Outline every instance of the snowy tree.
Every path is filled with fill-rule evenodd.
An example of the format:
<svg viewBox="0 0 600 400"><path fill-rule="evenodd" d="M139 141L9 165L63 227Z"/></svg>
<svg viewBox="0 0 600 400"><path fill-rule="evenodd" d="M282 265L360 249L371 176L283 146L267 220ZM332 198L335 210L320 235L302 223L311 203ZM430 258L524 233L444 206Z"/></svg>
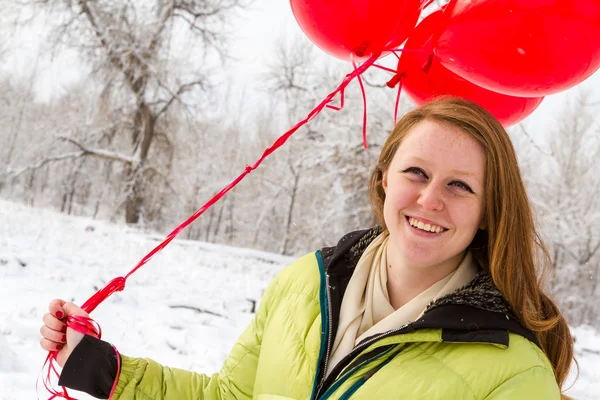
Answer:
<svg viewBox="0 0 600 400"><path fill-rule="evenodd" d="M577 325L581 323L597 324L600 317L600 310L597 305L600 298L600 203L600 175L598 171L600 155L600 127L595 119L598 105L590 104L589 93L582 92L567 103L554 128L546 133L544 147L531 148L530 154L531 168L526 168L529 188L538 213L544 237L549 247L553 273L551 285L558 300L568 312L571 322Z"/></svg>
<svg viewBox="0 0 600 400"><path fill-rule="evenodd" d="M152 212L152 205L157 194L152 192L164 190L171 161L173 144L170 135L169 114L194 114L208 108L209 100L207 93L211 83L209 68L227 57L226 34L227 19L234 10L242 6L240 0L218 0L209 2L189 0L142 2L123 2L114 0L88 1L51 0L43 2L20 3L47 13L54 27L48 42L53 52L57 53L66 48L78 49L83 66L90 68L87 86L91 92L98 92L97 107L105 116L102 127L80 124L59 137L65 157L70 156L78 170L84 162L78 159L93 157L103 161L112 172L122 176L124 195L123 206L126 223L138 223L144 213Z"/></svg>
<svg viewBox="0 0 600 400"><path fill-rule="evenodd" d="M368 177L377 160L381 144L393 126L393 107L396 93L385 87L385 79L390 77L374 69L366 74L364 79L371 84L366 87L368 110L368 133L369 149L363 149L362 136L362 98L357 81L353 82L345 91L345 108L338 112L326 109L294 136L267 170L260 177L273 184L267 190L280 199L277 203L280 209L264 213L260 221L270 226L269 233L275 229L282 229L277 250L284 254L296 254L327 244L331 244L347 231L373 226L374 219L368 203ZM284 38L278 45L275 58L265 75L266 86L278 104L282 119L289 127L305 117L309 111L339 85L346 74L352 71L352 64L337 62L316 52L314 46L301 38ZM341 99L339 94L332 105L339 106Z"/></svg>

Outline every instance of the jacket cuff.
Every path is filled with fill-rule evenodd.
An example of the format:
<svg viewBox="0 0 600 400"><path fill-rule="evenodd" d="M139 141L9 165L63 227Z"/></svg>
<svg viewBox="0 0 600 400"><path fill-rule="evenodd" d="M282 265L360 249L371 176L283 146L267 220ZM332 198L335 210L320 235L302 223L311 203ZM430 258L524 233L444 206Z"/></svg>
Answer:
<svg viewBox="0 0 600 400"><path fill-rule="evenodd" d="M102 399L107 399L110 395L114 382L117 377L118 364L117 355L114 348L109 343L95 338L91 336L85 335L81 341L75 348L69 357L62 371L58 384L72 389L84 392L94 397Z"/></svg>

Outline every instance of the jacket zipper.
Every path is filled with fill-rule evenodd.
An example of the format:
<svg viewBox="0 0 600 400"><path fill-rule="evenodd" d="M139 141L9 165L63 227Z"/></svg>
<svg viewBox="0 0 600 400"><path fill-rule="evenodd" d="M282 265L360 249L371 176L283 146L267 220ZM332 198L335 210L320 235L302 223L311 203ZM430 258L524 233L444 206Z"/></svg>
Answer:
<svg viewBox="0 0 600 400"><path fill-rule="evenodd" d="M327 344L325 355L324 368L324 372L315 394L315 399L319 399L324 384L327 377L327 369L330 356L332 336L331 322L332 318L332 309L330 300L329 275L326 273L326 288L327 298L328 320L328 327L329 325ZM339 361L339 364L345 363L352 359L366 347L380 339L397 334L410 325L411 324L406 324L398 328L384 332L369 339L363 342L356 347L347 355L343 359Z"/></svg>
<svg viewBox="0 0 600 400"><path fill-rule="evenodd" d="M327 345L325 355L324 366L324 370L323 377L317 389L315 399L318 399L318 396L327 375L327 371L331 350L332 340L332 336L333 336L331 327L332 315L332 308L330 302L331 295L330 290L330 280L329 275L326 275L326 287L327 297L328 319L328 332Z"/></svg>
<svg viewBox="0 0 600 400"><path fill-rule="evenodd" d="M345 362L348 358L352 358L363 350L371 344L377 341L386 337L395 335L395 334L399 333L406 328L412 324L406 324L398 328L384 332L365 341L361 343L350 352L347 356L343 358L340 362L341 363Z"/></svg>
<svg viewBox="0 0 600 400"><path fill-rule="evenodd" d="M403 350L407 346L403 346L400 350L388 356L386 360L381 364L366 373L359 379L344 393L340 396L339 400L347 400L359 389L365 384L368 379L380 370L386 365ZM388 350L386 352L371 359L369 362L375 359L380 357L384 354L388 354Z"/></svg>
<svg viewBox="0 0 600 400"><path fill-rule="evenodd" d="M364 361L350 370L346 372L328 388L328 390L322 395L321 400L325 400L329 398L333 392L339 388L353 373L367 364L378 359L387 355L396 348L392 347L391 348L382 353L375 356L369 359Z"/></svg>

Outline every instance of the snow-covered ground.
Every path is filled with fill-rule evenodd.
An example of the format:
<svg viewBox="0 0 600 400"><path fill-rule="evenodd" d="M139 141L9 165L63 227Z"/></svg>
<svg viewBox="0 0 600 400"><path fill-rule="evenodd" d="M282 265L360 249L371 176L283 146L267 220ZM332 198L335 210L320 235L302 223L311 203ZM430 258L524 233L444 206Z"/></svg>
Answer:
<svg viewBox="0 0 600 400"><path fill-rule="evenodd" d="M291 259L271 254L183 240L173 242L129 279L126 289L108 299L92 315L102 326L105 339L116 344L123 354L149 357L167 365L209 373L217 371L237 338L252 318L251 310L254 302L258 302L268 282ZM39 326L49 300L58 297L80 304L110 279L126 274L148 251L158 244L162 238L104 222L66 216L49 210L35 209L0 200L0 400L36 399L35 383L46 354L39 346ZM578 399L600 399L600 335L588 327L573 329L577 339L577 353L581 368L580 378L568 393ZM38 398L47 399L47 395L40 389ZM199 312L179 305L204 310ZM77 394L80 399L92 398Z"/></svg>

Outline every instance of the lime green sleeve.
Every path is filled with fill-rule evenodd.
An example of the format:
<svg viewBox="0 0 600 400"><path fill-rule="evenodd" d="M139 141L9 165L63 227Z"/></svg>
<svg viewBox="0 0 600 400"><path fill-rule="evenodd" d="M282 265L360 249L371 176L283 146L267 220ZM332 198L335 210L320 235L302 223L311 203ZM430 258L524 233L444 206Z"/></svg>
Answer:
<svg viewBox="0 0 600 400"><path fill-rule="evenodd" d="M261 348L261 341L270 303L276 284L275 280L269 286L262 300L256 316L234 346L230 354L219 373L209 376L189 371L166 367L152 360L144 358L133 358L122 355L122 362L121 371L112 400L187 400L214 399L233 400L252 399L256 370Z"/></svg>
<svg viewBox="0 0 600 400"><path fill-rule="evenodd" d="M486 397L485 400L529 400L533 399L556 400L560 400L561 396L560 391L553 372L547 368L540 366L534 366L512 377L504 382Z"/></svg>

